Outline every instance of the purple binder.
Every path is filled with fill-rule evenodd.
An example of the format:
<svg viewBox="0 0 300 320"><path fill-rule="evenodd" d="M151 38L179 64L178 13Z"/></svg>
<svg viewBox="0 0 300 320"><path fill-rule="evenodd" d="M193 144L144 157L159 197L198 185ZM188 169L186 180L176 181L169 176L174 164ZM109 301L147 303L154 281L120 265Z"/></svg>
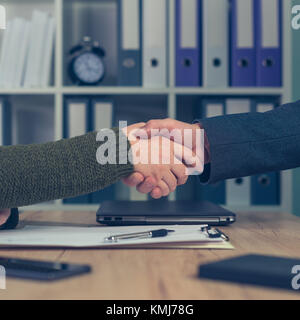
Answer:
<svg viewBox="0 0 300 320"><path fill-rule="evenodd" d="M262 0L256 0L257 24L256 32L257 46L257 86L266 87L280 87L282 84L282 18L282 0L275 0L278 7L278 18L277 29L270 30L270 32L278 32L278 42L277 46L273 46L263 47L263 38L262 33L263 27L263 23L267 23L262 15Z"/></svg>
<svg viewBox="0 0 300 320"><path fill-rule="evenodd" d="M241 27L246 27L245 25L241 26L238 25L238 2L244 0L232 0L231 23L231 86L238 87L251 87L256 86L256 58L255 41L253 38L253 46L246 47L238 47L238 32L241 32ZM251 30L253 37L255 36L255 32L254 23L253 24L253 30ZM253 0L253 12L255 12L254 0Z"/></svg>
<svg viewBox="0 0 300 320"><path fill-rule="evenodd" d="M181 7L183 3L184 5L184 0L176 0L176 86L201 86L201 64L202 66L200 45L201 33L200 23L201 11L200 0L196 0L197 4L197 43L195 48L182 48L181 45Z"/></svg>

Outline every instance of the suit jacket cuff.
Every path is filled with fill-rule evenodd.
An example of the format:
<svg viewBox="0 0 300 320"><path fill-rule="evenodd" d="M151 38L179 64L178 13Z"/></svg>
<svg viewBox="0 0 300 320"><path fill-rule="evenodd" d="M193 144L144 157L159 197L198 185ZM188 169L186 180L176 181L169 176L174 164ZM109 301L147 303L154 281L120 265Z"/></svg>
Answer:
<svg viewBox="0 0 300 320"><path fill-rule="evenodd" d="M208 118L199 120L201 126L205 131L209 143L210 163L206 165L203 173L200 177L200 182L212 184L226 179L248 175L249 169L249 163L244 163L243 159L251 159L249 153L253 151L249 144L249 138L247 135L248 130L244 130L243 126L247 121L248 114L239 114L230 116L222 117Z"/></svg>

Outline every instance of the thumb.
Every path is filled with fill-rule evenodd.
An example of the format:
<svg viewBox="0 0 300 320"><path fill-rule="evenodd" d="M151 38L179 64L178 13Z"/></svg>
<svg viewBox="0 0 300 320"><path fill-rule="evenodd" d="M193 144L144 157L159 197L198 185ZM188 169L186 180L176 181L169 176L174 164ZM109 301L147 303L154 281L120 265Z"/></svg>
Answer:
<svg viewBox="0 0 300 320"><path fill-rule="evenodd" d="M145 123L143 122L139 122L141 123L136 123L126 127L122 128L122 132L129 138L130 137L135 136L135 132L144 126L145 126Z"/></svg>
<svg viewBox="0 0 300 320"><path fill-rule="evenodd" d="M186 175L198 175L203 173L204 167L204 151L197 154L195 153L190 149L182 145L175 143L174 144L174 155L176 160L177 158L177 161L182 162L186 167Z"/></svg>

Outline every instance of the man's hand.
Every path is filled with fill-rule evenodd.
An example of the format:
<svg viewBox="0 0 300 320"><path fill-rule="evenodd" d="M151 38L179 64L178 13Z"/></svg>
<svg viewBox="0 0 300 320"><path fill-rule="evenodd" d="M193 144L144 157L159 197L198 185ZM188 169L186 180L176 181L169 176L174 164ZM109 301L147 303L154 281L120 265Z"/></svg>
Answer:
<svg viewBox="0 0 300 320"><path fill-rule="evenodd" d="M170 139L178 143L184 144L185 131L190 131L192 134L191 138L193 151L195 151L196 145L196 133L200 128L199 123L191 124L187 123L176 120L169 118L165 119L157 119L148 121L144 126L140 127L140 130L147 132L148 137L156 135L164 136L166 132L166 134L170 133L175 130L179 131L181 135L178 139L176 134L174 138L172 135ZM139 134L139 131L136 132Z"/></svg>
<svg viewBox="0 0 300 320"><path fill-rule="evenodd" d="M198 124L189 124L171 119L165 119L163 120L152 120L143 126L138 126L134 129L140 128L140 130L135 130L135 135L143 138L139 141L143 144L143 139L153 138L161 137L161 144L167 139L172 139L169 142L173 148L173 150L181 151L181 159L186 166L192 163L188 158L192 156L194 158L198 156L198 161L200 159L200 168L196 168L200 174L203 170L203 164L204 160L202 155L196 153L196 142L197 132L200 128ZM166 185L161 183L157 184L156 179L152 176L144 176L141 171L138 170L128 177L123 179L123 182L127 185L133 187L137 187L137 190L142 193L151 193L152 197L157 199L163 196L167 195L167 190ZM186 172L184 177L177 176L177 186L183 184L187 181L188 175ZM172 182L169 186L169 190L168 195L174 188L174 178ZM173 136L169 134L176 128L176 134ZM187 152L187 148L185 145L186 143L192 152ZM163 152L159 146L156 146L156 150L160 150ZM179 155L175 153L175 157ZM180 150L179 146L182 146ZM160 171L163 168L159 168Z"/></svg>

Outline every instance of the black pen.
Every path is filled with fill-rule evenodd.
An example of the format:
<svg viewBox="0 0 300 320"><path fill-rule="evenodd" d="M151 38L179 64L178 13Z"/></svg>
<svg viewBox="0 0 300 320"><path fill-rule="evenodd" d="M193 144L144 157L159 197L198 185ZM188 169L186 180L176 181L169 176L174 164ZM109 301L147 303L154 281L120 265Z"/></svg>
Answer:
<svg viewBox="0 0 300 320"><path fill-rule="evenodd" d="M139 239L163 237L167 236L169 232L175 232L174 230L160 229L158 230L154 230L150 231L133 233L123 234L113 235L106 238L105 237L105 241L110 242L116 242L119 240Z"/></svg>

